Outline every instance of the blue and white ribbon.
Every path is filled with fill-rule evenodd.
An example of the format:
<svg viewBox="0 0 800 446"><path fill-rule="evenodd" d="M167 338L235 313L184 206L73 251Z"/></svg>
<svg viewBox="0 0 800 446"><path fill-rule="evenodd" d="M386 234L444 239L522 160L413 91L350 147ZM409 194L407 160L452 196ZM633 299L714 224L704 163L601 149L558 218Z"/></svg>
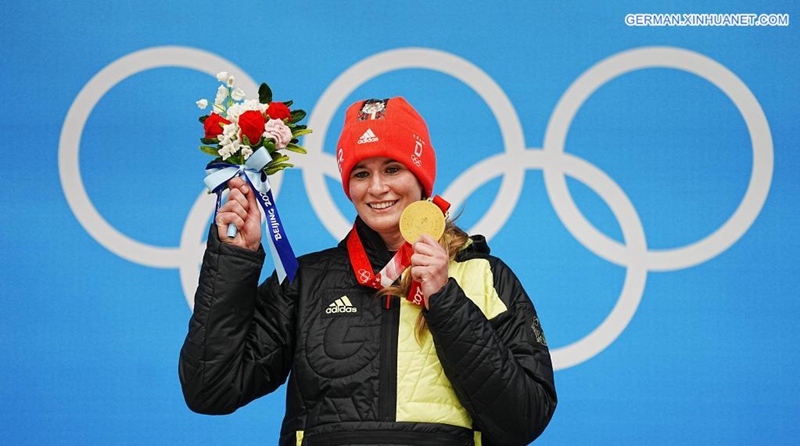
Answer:
<svg viewBox="0 0 800 446"><path fill-rule="evenodd" d="M217 194L217 211L220 205L222 192L226 183L231 179L238 176L244 177L248 183L256 192L256 197L264 212L266 219L269 246L280 283L286 276L292 282L298 267L298 263L282 225L267 175L260 170L272 160L267 151L263 146L255 151L246 161L244 165L237 165L223 162L211 164L207 167L204 181L209 190ZM234 224L228 226L234 228Z"/></svg>

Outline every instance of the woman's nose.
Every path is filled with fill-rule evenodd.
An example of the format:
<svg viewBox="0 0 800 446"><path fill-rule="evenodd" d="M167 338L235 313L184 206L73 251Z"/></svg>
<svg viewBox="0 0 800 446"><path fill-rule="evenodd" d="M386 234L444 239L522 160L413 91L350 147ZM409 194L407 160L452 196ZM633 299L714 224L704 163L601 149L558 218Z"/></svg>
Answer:
<svg viewBox="0 0 800 446"><path fill-rule="evenodd" d="M388 184L382 176L382 175L377 174L370 176L369 188L369 192L374 195L382 194L382 193L386 192L388 188Z"/></svg>

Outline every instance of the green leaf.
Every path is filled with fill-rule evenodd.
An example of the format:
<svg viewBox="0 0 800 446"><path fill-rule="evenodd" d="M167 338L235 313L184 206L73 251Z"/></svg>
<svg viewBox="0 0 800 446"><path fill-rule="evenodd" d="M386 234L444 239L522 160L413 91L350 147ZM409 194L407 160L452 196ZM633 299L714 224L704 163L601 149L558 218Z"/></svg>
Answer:
<svg viewBox="0 0 800 446"><path fill-rule="evenodd" d="M264 171L267 175L271 175L280 171L286 168L293 167L294 167L294 165L289 163L284 163L274 166L270 167L266 167L263 169Z"/></svg>
<svg viewBox="0 0 800 446"><path fill-rule="evenodd" d="M214 156L218 156L218 149L214 147L203 145L202 145L198 148L204 153Z"/></svg>
<svg viewBox="0 0 800 446"><path fill-rule="evenodd" d="M209 144L218 144L219 141L218 138L204 138L204 137L200 139L201 143L208 145Z"/></svg>
<svg viewBox="0 0 800 446"><path fill-rule="evenodd" d="M263 147L265 147L270 154L271 154L277 151L277 149L275 145L275 142L271 139L264 139L263 143Z"/></svg>
<svg viewBox="0 0 800 446"><path fill-rule="evenodd" d="M272 100L273 96L272 92L270 88L266 83L262 83L259 88L258 92L259 96L259 102L263 104L269 104Z"/></svg>
<svg viewBox="0 0 800 446"><path fill-rule="evenodd" d="M291 111L291 113L290 122L295 123L301 120L306 116L306 112L304 110L298 109Z"/></svg>
<svg viewBox="0 0 800 446"><path fill-rule="evenodd" d="M301 124L294 124L292 128L297 129L306 129L307 127L307 125Z"/></svg>
<svg viewBox="0 0 800 446"><path fill-rule="evenodd" d="M288 107L291 107L292 103L293 105L293 100L288 100L290 101L286 101L282 103Z"/></svg>
<svg viewBox="0 0 800 446"><path fill-rule="evenodd" d="M200 123L204 123L205 121L209 116L210 115L206 115L199 117L199 121Z"/></svg>
<svg viewBox="0 0 800 446"><path fill-rule="evenodd" d="M306 149L296 144L291 143L287 145L286 149L296 153L305 154L307 153Z"/></svg>
<svg viewBox="0 0 800 446"><path fill-rule="evenodd" d="M292 132L292 136L296 138L297 137L308 134L310 134L314 131L313 130L305 128L303 129L295 130Z"/></svg>
<svg viewBox="0 0 800 446"><path fill-rule="evenodd" d="M279 155L279 156L275 158L266 165L266 167L271 167L287 161L289 160L289 157L285 155Z"/></svg>
<svg viewBox="0 0 800 446"><path fill-rule="evenodd" d="M242 143L249 146L251 143L247 135L243 134L242 135Z"/></svg>

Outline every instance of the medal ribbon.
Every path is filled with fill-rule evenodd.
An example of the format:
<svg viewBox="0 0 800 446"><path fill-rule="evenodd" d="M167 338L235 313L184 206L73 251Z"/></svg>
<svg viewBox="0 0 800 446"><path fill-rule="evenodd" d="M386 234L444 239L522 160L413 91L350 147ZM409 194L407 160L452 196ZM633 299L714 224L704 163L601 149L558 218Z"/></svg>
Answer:
<svg viewBox="0 0 800 446"><path fill-rule="evenodd" d="M411 263L410 258L413 253L413 246L406 241L379 273L374 273L370 262L356 229L355 222L347 241L347 246L351 264L359 284L379 290L390 286L400 277L402 273ZM423 295L420 289L420 285L417 281L413 281L406 299L417 305L423 305ZM446 214L451 204L436 194L432 201ZM387 296L387 309L389 304Z"/></svg>
<svg viewBox="0 0 800 446"><path fill-rule="evenodd" d="M358 282L362 285L374 288L379 290L385 287L391 286L408 266L413 250L410 244L406 243L400 248L382 270L376 274L373 273L372 267L356 229L356 224L354 224L347 241L347 247L352 267Z"/></svg>

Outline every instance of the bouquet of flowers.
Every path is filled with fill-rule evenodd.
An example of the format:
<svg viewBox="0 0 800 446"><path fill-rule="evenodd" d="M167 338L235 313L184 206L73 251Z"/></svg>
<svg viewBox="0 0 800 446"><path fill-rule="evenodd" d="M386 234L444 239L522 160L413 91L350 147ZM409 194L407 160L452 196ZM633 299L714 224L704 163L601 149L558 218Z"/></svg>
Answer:
<svg viewBox="0 0 800 446"><path fill-rule="evenodd" d="M292 102L272 102L272 89L265 83L261 84L258 93L258 100L246 98L243 90L236 87L234 77L226 72L219 72L216 78L223 84L218 87L211 114L199 117L204 129L200 150L215 157L206 167L207 176L204 181L209 190L217 194L216 214L219 209L223 191L227 188L227 181L236 176L242 176L252 188L268 222L268 243L280 281L288 276L291 282L297 270L297 261L283 228L267 177L288 167L293 167L283 150L304 154L306 150L298 144L298 138L313 131L298 122L306 117L306 112L300 109L291 110ZM228 228L227 237L235 237L238 232L236 226L231 224ZM202 111L208 108L208 100L202 99L195 103Z"/></svg>
<svg viewBox="0 0 800 446"><path fill-rule="evenodd" d="M224 161L233 164L243 165L255 151L264 146L271 159L262 169L266 174L270 175L293 165L287 162L290 157L280 152L284 150L305 154L306 150L297 144L299 137L313 132L307 126L298 123L306 117L306 112L300 109L290 110L294 101L272 102L272 89L265 83L261 84L258 93L259 99L246 99L243 89L235 87L235 77L223 71L217 74L217 79L222 83L217 90L211 113L198 118L204 127L204 135L201 139L200 150L215 157L212 163ZM207 98L195 102L199 108L205 110L209 104Z"/></svg>

